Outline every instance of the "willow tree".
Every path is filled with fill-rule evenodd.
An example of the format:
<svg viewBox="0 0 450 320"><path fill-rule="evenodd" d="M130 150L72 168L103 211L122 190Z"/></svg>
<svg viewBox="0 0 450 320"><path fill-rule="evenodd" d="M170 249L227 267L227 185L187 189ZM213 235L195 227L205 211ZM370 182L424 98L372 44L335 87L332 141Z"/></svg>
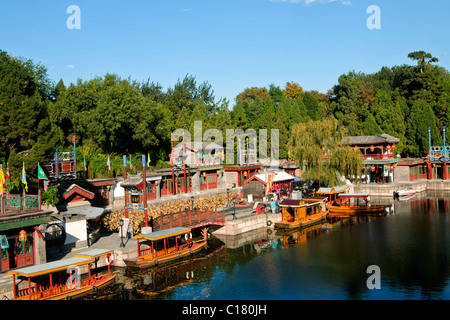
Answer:
<svg viewBox="0 0 450 320"><path fill-rule="evenodd" d="M294 158L300 166L306 166L306 171L304 177L306 181L318 181L320 186L325 184L332 186L338 183L338 175L345 176L351 175L356 176L360 174L362 166L362 158L359 150L355 150L349 146L344 144L347 133L347 129L338 122L334 117L330 116L322 120L312 120L305 123L298 123L293 125L290 141L290 149Z"/></svg>

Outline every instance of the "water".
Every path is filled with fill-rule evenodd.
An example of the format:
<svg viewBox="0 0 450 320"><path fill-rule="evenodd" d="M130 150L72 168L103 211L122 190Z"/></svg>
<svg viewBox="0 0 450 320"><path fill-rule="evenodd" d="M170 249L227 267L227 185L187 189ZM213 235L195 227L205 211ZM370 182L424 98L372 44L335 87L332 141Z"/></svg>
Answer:
<svg viewBox="0 0 450 320"><path fill-rule="evenodd" d="M169 266L138 271L122 267L116 283L86 299L195 299L238 300L280 299L284 300L305 299L450 299L450 271L449 267L450 245L450 197L445 194L437 195L419 195L408 201L394 201L394 212L382 217L342 219L334 219L330 222L288 235L268 234L266 230L256 232L255 239L243 245L227 244L213 237L209 240L209 248L194 259L182 261ZM380 268L380 289L368 289L367 280L371 273L367 273L367 267L374 264Z"/></svg>

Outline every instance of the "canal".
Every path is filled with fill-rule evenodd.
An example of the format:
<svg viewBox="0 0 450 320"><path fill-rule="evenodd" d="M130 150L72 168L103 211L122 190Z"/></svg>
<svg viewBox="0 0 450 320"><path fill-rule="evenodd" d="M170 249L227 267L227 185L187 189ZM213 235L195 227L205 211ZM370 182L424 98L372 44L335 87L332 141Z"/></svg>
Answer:
<svg viewBox="0 0 450 320"><path fill-rule="evenodd" d="M192 299L207 300L212 299L219 300L226 299L239 300L280 299L284 300L305 299L450 299L450 271L449 267L450 247L450 193L429 193L417 195L408 201L390 200L393 210L384 216L374 217L334 218L326 223L288 234L280 234L269 229L258 230L246 240L221 239L211 236L208 242L208 249L193 258L162 267L142 270L119 268L118 281L107 288L85 298L91 300L126 300L130 299L139 300L154 299L171 300ZM367 283L378 282L381 289L369 289ZM368 266L377 266L379 273L368 272Z"/></svg>

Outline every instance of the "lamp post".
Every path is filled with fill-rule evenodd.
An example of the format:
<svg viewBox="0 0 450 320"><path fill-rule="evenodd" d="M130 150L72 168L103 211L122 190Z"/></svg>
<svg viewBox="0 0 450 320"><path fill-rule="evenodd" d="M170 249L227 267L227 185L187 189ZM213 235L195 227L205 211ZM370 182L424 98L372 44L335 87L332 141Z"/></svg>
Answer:
<svg viewBox="0 0 450 320"><path fill-rule="evenodd" d="M192 210L192 215L194 211L194 196L191 196Z"/></svg>
<svg viewBox="0 0 450 320"><path fill-rule="evenodd" d="M119 222L121 234L121 242L120 247L125 247L125 244L123 242L123 228L122 228L124 224L124 223L123 219L120 219Z"/></svg>
<svg viewBox="0 0 450 320"><path fill-rule="evenodd" d="M230 190L228 187L227 190L227 194L228 200L227 205L228 207L230 202L229 197Z"/></svg>
<svg viewBox="0 0 450 320"><path fill-rule="evenodd" d="M236 198L233 198L233 220L237 219L235 214L235 210Z"/></svg>

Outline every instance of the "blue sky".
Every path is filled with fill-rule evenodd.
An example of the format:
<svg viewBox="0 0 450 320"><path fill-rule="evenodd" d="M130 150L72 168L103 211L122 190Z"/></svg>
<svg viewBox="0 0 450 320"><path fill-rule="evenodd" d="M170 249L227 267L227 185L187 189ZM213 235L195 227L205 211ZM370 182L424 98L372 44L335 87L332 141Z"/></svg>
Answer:
<svg viewBox="0 0 450 320"><path fill-rule="evenodd" d="M450 1L350 0L133 0L126 1L104 0L42 0L0 0L0 49L13 55L28 58L47 67L49 76L55 82L62 78L66 85L80 78L84 80L110 73L140 81L150 80L161 83L165 90L187 74L194 75L198 82L208 81L212 86L217 100L221 97L228 98L234 106L234 97L248 87L276 85L282 87L289 81L298 83L306 90L317 90L324 93L336 83L339 76L352 70L368 73L377 72L381 67L414 63L406 57L410 51L425 50L440 59L439 64L450 71L449 39L450 23ZM81 30L69 30L66 23L71 14L66 12L69 5L77 5L80 9ZM381 29L367 29L366 22L371 15L365 11L371 5L378 5L381 15Z"/></svg>

